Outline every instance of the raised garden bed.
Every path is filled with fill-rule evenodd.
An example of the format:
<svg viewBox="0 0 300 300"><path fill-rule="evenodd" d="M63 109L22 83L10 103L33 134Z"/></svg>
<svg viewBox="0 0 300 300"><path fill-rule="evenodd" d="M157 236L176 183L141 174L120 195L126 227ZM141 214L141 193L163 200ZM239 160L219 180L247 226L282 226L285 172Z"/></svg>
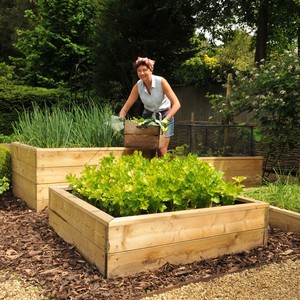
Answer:
<svg viewBox="0 0 300 300"><path fill-rule="evenodd" d="M75 245L85 258L96 266L106 277L119 276L125 276L139 272L158 268L168 262L173 264L188 263L196 260L215 257L225 254L236 253L261 245L265 245L267 240L269 204L244 197L240 200L242 204L191 210L115 218L109 215L71 194L64 187L49 187L49 222L53 229L67 242Z"/></svg>
<svg viewBox="0 0 300 300"><path fill-rule="evenodd" d="M39 148L16 142L11 143L12 167L12 183L14 195L22 199L32 208L38 212L48 206L49 193L48 188L51 186L67 185L66 175L71 174L80 174L85 164L90 165L98 165L99 159L110 154L112 152L115 157L132 154L135 150L123 147L103 148ZM143 149L142 151L145 156L151 157L152 153L151 150Z"/></svg>

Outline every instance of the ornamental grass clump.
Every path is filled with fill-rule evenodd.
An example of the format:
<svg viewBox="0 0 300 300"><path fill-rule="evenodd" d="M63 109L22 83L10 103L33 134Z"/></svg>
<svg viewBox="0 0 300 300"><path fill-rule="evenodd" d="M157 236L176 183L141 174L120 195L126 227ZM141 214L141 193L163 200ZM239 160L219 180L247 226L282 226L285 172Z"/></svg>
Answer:
<svg viewBox="0 0 300 300"><path fill-rule="evenodd" d="M298 177L294 177L290 175L285 176L278 173L276 173L276 181L270 182L265 181L263 185L259 187L255 187L247 189L243 192L246 196L262 201L266 202L281 209L285 209L299 213L300 213L300 186L298 181Z"/></svg>
<svg viewBox="0 0 300 300"><path fill-rule="evenodd" d="M172 159L167 155L161 158L156 157L150 160L142 156L141 152L136 151L133 155L123 156L117 159L112 154L101 159L98 166L86 166L79 177L72 174L68 175L69 188L72 193L102 210L115 217L192 209L210 207L214 205L229 205L234 203L236 198L242 190L241 178L238 178L232 182L226 183L223 177L223 173L217 170L208 163L198 159L196 155L190 154L186 157L176 157Z"/></svg>
<svg viewBox="0 0 300 300"><path fill-rule="evenodd" d="M123 142L123 137L120 132L115 131L111 125L111 118L113 111L111 107L107 105L102 106L94 103L82 107L76 106L70 109L62 108L58 106L41 108L34 104L32 111L25 111L19 115L19 120L14 125L14 136L15 140L32 146L44 148L88 147L104 147L121 146Z"/></svg>

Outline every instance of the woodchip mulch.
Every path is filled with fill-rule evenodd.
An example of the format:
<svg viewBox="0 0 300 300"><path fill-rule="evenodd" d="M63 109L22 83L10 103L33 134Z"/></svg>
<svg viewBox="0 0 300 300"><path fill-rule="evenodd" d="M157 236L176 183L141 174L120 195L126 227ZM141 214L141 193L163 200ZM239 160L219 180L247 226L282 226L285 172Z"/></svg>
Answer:
<svg viewBox="0 0 300 300"><path fill-rule="evenodd" d="M204 281L213 282L217 278L225 278L245 272L260 271L266 266L282 266L282 263L292 263L291 271L298 270L300 254L300 236L292 233L287 233L275 228L270 228L268 241L267 245L237 254L227 255L212 259L201 260L188 264L175 265L167 264L155 271L140 273L134 276L105 279L95 266L88 263L78 252L75 247L64 242L52 229L48 224L47 209L37 213L28 208L23 201L13 196L10 191L0 197L0 299L33 299L98 299L141 299L159 292L165 292L156 299L177 299L174 295L170 298L166 298L169 291L180 290L187 286L191 289L197 284ZM206 298L204 296L197 299L233 299L231 298ZM179 299L194 299L179 295ZM238 281L231 278L231 282Z"/></svg>

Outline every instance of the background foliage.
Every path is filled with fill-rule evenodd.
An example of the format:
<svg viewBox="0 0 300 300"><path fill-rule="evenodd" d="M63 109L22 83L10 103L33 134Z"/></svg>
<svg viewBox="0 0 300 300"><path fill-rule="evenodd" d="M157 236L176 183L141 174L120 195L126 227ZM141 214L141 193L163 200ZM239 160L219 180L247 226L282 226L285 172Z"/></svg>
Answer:
<svg viewBox="0 0 300 300"><path fill-rule="evenodd" d="M300 69L299 58L294 51L286 51L284 54L273 56L271 60L265 63L255 67L249 72L245 73L241 72L236 72L236 76L232 85L232 94L226 97L218 94L213 101L213 106L229 120L233 120L233 116L245 111L252 112L254 120L258 121L258 127L261 137L261 141L267 160L271 156L275 157L273 168L274 168L283 152L294 148L300 140L300 74Z"/></svg>
<svg viewBox="0 0 300 300"><path fill-rule="evenodd" d="M195 29L195 23L193 1L168 0L163 2L158 0L149 1L137 0L105 0L99 6L95 31L94 58L96 66L95 72L96 88L99 93L111 98L111 84L116 81L122 85L123 89L123 95L128 95L134 82L137 78L133 71L132 65L138 56L149 57L156 60L155 69L155 73L165 76L172 81L172 73L185 59L193 54L190 39L194 35Z"/></svg>
<svg viewBox="0 0 300 300"><path fill-rule="evenodd" d="M3 134L9 135L13 133L13 125L18 119L18 113L23 111L24 109L31 110L32 108L32 104L35 103L38 105L43 106L46 104L50 106L56 104L62 107L67 107L71 104L71 100L69 91L65 89L48 89L40 87L34 87L22 85L12 85L0 85L0 132Z"/></svg>
<svg viewBox="0 0 300 300"><path fill-rule="evenodd" d="M206 85L217 82L226 83L227 72L250 71L254 64L271 61L272 57L294 46L300 54L300 0L254 0L219 0L213 1L197 0L155 1L129 0L52 0L2 0L0 4L0 67L1 109L1 120L8 124L0 125L2 133L11 126L10 122L15 118L15 112L32 102L52 102L53 98L44 91L39 90L40 96L36 97L36 91L29 92L27 86L49 88L63 87L76 99L80 93L85 102L92 100L103 103L111 102L116 110L124 101L137 78L132 69L132 62L139 56L148 56L156 60L155 73L164 76L174 85ZM277 94L269 92L268 97L273 104L272 111L287 117L286 108L278 99ZM279 130L291 126L278 121L278 125L274 125L274 130L268 132L276 135L271 139L275 141ZM281 90L290 90L289 81L284 79L281 83ZM248 98L245 98L244 106L248 108L252 102L251 90ZM139 101L132 114L138 114L142 108ZM288 137L284 143L291 146L298 137L293 137L291 142ZM289 110L297 111L297 104L291 101ZM57 102L65 102L65 97L58 92ZM230 102L220 98L220 104L226 108ZM284 73L288 79L290 70L278 70L278 74ZM235 114L235 105L228 106ZM269 109L272 118L267 122L276 121ZM230 117L223 108L224 117ZM232 102L236 101L239 107L239 100L231 98ZM259 116L263 122L262 110ZM248 72L248 78L254 75ZM270 91L269 86L263 86ZM286 67L280 64L279 68Z"/></svg>
<svg viewBox="0 0 300 300"><path fill-rule="evenodd" d="M90 0L65 1L55 0L51 1L45 0L37 0L36 13L32 10L25 10L25 16L31 26L29 29L21 29L17 30L18 38L15 45L23 56L13 59L14 64L18 67L18 78L21 83L34 86L53 87L58 87L58 85L64 85L69 81L72 71L77 64L84 64L89 66L91 63L89 46L91 42L91 34L93 23L93 16L94 8Z"/></svg>

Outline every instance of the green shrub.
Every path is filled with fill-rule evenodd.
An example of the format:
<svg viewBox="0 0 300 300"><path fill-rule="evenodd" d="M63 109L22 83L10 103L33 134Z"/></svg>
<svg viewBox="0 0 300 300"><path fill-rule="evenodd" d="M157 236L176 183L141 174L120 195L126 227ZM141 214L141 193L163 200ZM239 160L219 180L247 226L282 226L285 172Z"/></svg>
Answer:
<svg viewBox="0 0 300 300"><path fill-rule="evenodd" d="M58 104L62 106L67 106L70 102L70 95L68 90L62 89L50 89L34 87L13 85L11 84L0 84L0 132L3 134L8 135L12 134L13 130L12 124L18 120L18 113L23 111L25 109L32 109L32 103L35 103L40 106L44 106L45 104L48 106Z"/></svg>
<svg viewBox="0 0 300 300"><path fill-rule="evenodd" d="M78 195L83 199L104 211L114 216L125 216L168 211L173 211L207 207L211 207L213 203L217 205L224 205L233 204L236 198L241 192L243 187L238 179L234 182L226 183L223 178L223 173L217 170L209 164L203 161L198 159L197 155L190 154L186 157L176 157L172 159L167 155L161 158L156 157L150 160L142 156L141 152L136 151L133 155L123 156L117 160L112 154L101 159L98 166L86 166L79 178L71 174L67 176L69 187L74 194Z"/></svg>
<svg viewBox="0 0 300 300"><path fill-rule="evenodd" d="M10 150L5 147L0 145L0 178L7 177L10 181L11 177L11 155Z"/></svg>
<svg viewBox="0 0 300 300"><path fill-rule="evenodd" d="M4 135L0 133L0 143L10 143L14 141L14 136L12 135Z"/></svg>
<svg viewBox="0 0 300 300"><path fill-rule="evenodd" d="M1 178L3 179L0 178L0 195L2 195L5 191L9 190L9 180L5 177Z"/></svg>
<svg viewBox="0 0 300 300"><path fill-rule="evenodd" d="M10 151L6 148L0 145L0 195L5 191L9 189L11 178L12 171L11 168L11 158Z"/></svg>

